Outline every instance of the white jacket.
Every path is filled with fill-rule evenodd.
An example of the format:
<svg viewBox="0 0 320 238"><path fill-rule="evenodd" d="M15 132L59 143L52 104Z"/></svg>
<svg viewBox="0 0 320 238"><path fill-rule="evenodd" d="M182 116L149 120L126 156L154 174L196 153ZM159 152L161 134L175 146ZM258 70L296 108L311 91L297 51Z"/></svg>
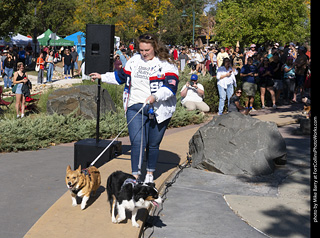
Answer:
<svg viewBox="0 0 320 238"><path fill-rule="evenodd" d="M217 77L216 75L217 81L217 85L218 85L226 89L228 84L233 84L235 88L236 86L236 80L235 75L239 74L237 73L239 72L235 69L232 69L232 67L229 67L228 71L224 66L222 66L218 68L217 73ZM232 71L231 75L229 77L225 77L222 79L221 80L221 76L226 74L230 71Z"/></svg>
<svg viewBox="0 0 320 238"><path fill-rule="evenodd" d="M135 101L138 103L144 103L147 97L153 94L157 99L153 105L157 122L160 123L172 117L176 107L176 94L179 80L178 75L178 70L176 66L165 61L161 61L156 57L150 61L145 61L140 54L138 54L129 59L124 68L118 71L105 73L101 75L102 82L113 84L121 84L125 83L125 86L123 94L123 103L125 111L130 103L130 98L132 82L136 81L135 85L139 85L139 82L148 78L149 82L150 88L144 88L139 90L143 90L140 95L135 96ZM138 92L138 90L133 90L134 94ZM141 96L141 101L139 101L139 96Z"/></svg>

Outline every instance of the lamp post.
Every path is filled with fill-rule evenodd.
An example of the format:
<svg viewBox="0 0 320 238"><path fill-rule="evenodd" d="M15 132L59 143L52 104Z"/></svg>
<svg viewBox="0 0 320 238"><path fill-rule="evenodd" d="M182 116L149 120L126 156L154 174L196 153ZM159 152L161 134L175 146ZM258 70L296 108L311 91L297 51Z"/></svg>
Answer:
<svg viewBox="0 0 320 238"><path fill-rule="evenodd" d="M193 16L193 32L192 45L194 46L195 31L195 13L194 6L192 6ZM187 17L188 15L186 13L185 8L184 8L181 16L183 17Z"/></svg>

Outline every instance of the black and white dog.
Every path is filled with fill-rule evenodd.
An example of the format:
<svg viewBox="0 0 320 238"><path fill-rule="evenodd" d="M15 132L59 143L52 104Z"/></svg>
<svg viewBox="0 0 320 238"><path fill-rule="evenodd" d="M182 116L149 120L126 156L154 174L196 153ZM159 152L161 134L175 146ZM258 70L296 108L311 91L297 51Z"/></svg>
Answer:
<svg viewBox="0 0 320 238"><path fill-rule="evenodd" d="M138 209L143 208L148 208L151 204L157 206L163 201L159 195L154 183L148 183L146 184L137 182L134 176L124 172L120 171L116 171L111 174L108 178L106 187L108 196L108 200L110 204L113 223L119 223L126 219L126 215L125 210L132 211L132 226L139 227L139 225L136 221L136 217ZM115 214L115 207L117 206L118 215L118 219L116 219Z"/></svg>

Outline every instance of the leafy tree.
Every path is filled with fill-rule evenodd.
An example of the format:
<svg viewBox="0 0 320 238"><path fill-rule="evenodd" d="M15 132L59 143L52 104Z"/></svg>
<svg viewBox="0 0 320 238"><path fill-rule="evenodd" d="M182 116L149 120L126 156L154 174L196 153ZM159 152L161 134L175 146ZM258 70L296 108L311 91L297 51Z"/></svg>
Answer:
<svg viewBox="0 0 320 238"><path fill-rule="evenodd" d="M117 4L119 4L119 1L112 1L98 0L94 1L90 0L85 0L81 1L77 1L76 8L76 9L73 15L73 25L75 29L80 30L85 32L86 28L86 24L90 23L91 24L114 24L112 17L116 14L117 10Z"/></svg>
<svg viewBox="0 0 320 238"><path fill-rule="evenodd" d="M24 16L28 15L29 6L32 1L33 0L21 0L17 1L13 0L1 0L0 3L0 37L6 37L11 33L16 33L22 30L25 26L26 21L26 17Z"/></svg>
<svg viewBox="0 0 320 238"><path fill-rule="evenodd" d="M192 12L194 8L196 19L196 24L200 24L200 17L203 11L205 4L210 0L108 0L21 0L17 1L13 0L0 0L0 36L8 36L9 32L34 35L43 32L49 28L59 35L67 35L80 30L85 32L87 23L98 24L114 24L116 27L116 35L121 37L122 42L127 43L141 34L148 32L156 34L164 41L171 44L184 44L192 42ZM188 17L181 17L183 9L187 12Z"/></svg>
<svg viewBox="0 0 320 238"><path fill-rule="evenodd" d="M161 35L161 39L167 43L173 44L188 45L192 44L193 26L193 10L195 13L195 24L198 25L200 24L200 18L203 12L204 7L207 2L206 0L171 0L172 6L167 9L167 13L162 17L161 25L161 29L159 33ZM195 34L195 40L197 35L197 28ZM182 12L186 14L186 16L182 16Z"/></svg>
<svg viewBox="0 0 320 238"><path fill-rule="evenodd" d="M13 0L0 0L0 35L5 37L9 35L10 32L34 35L36 28L38 32L43 32L49 28L54 32L56 32L61 35L66 35L73 32L72 25L76 0L21 0L17 1Z"/></svg>
<svg viewBox="0 0 320 238"><path fill-rule="evenodd" d="M70 31L70 25L72 25L73 16L75 9L75 0L41 0L36 4L37 10L35 18L35 24L38 30L41 33L47 30L48 28L55 32L59 33L61 35L66 35L73 32Z"/></svg>
<svg viewBox="0 0 320 238"><path fill-rule="evenodd" d="M275 42L275 41L284 43L290 41L303 41L310 36L310 23L308 20L308 7L304 0L223 0L218 4L216 16L216 24L215 28L216 36L216 40L220 41L222 45L234 45L239 40L241 44L248 45L254 43L262 44L268 42Z"/></svg>
<svg viewBox="0 0 320 238"><path fill-rule="evenodd" d="M116 35L120 37L125 43L146 32L155 33L157 28L157 22L166 11L171 4L169 0L162 0L161 3L157 0L98 0L94 1L88 0L84 0L78 2L74 17L74 26L83 31L85 31L85 27L87 23L106 24L114 24L116 27Z"/></svg>

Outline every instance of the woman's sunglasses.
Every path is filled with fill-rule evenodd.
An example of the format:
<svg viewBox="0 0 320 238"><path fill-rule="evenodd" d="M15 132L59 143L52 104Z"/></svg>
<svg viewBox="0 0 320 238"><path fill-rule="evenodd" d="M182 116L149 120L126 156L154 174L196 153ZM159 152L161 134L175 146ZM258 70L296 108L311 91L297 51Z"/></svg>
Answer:
<svg viewBox="0 0 320 238"><path fill-rule="evenodd" d="M139 40L143 39L150 40L154 38L150 35L141 35L139 38Z"/></svg>

